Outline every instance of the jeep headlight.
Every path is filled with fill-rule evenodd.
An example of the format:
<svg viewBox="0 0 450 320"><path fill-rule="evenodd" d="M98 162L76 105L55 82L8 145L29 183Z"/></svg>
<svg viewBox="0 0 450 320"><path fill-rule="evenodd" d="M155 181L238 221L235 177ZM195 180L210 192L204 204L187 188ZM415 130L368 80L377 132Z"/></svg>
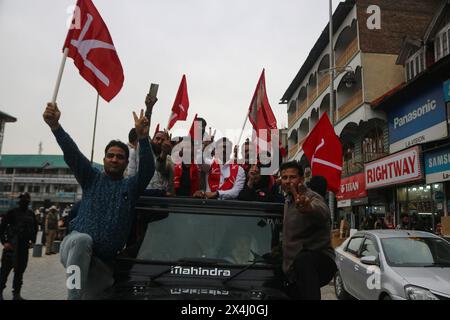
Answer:
<svg viewBox="0 0 450 320"><path fill-rule="evenodd" d="M405 286L405 291L407 299L412 300L439 300L437 297L428 290L423 288L412 286L407 286L406 288Z"/></svg>

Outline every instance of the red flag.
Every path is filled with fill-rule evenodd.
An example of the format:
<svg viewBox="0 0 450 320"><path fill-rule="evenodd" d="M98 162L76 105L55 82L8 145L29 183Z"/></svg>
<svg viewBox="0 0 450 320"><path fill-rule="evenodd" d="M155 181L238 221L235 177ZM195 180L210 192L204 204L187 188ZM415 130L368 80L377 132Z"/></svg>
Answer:
<svg viewBox="0 0 450 320"><path fill-rule="evenodd" d="M304 152L310 163L312 176L323 176L327 181L328 185L328 189L334 192L338 192L340 187L342 167L343 162L342 147L340 140L336 135L333 127L326 112L325 112L318 122L305 140L302 146Z"/></svg>
<svg viewBox="0 0 450 320"><path fill-rule="evenodd" d="M78 0L75 15L79 14L80 28L73 28L69 30L63 49L69 48L68 56L73 59L76 66L79 70L80 75L94 87L102 98L109 102L116 96L121 89L124 81L124 77L123 70L112 39L105 23L91 0Z"/></svg>
<svg viewBox="0 0 450 320"><path fill-rule="evenodd" d="M256 133L257 144L258 150L261 148L267 150L271 149L268 146L271 141L271 137L270 132L271 129L277 129L276 119L270 106L269 101L267 95L265 81L265 70L263 69L262 73L259 80L252 99L249 110L249 119ZM265 134L259 130L266 130L267 133Z"/></svg>
<svg viewBox="0 0 450 320"><path fill-rule="evenodd" d="M186 76L183 75L172 109L171 118L170 116L168 127L168 131L172 128L177 121L182 120L186 120L188 114L189 102L187 90Z"/></svg>
<svg viewBox="0 0 450 320"><path fill-rule="evenodd" d="M195 124L197 119L197 115L196 113L192 123L189 133L189 136L193 138L194 138L194 136Z"/></svg>

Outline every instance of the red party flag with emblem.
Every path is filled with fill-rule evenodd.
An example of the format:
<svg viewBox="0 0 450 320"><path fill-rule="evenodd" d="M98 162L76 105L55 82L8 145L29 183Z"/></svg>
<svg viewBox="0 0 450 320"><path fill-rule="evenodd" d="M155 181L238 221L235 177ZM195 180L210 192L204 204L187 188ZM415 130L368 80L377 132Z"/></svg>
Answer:
<svg viewBox="0 0 450 320"><path fill-rule="evenodd" d="M189 104L189 100L188 96L187 87L186 77L187 76L183 75L175 100L173 104L172 111L169 121L168 126L168 131L174 126L177 121L181 120L185 120L187 119Z"/></svg>
<svg viewBox="0 0 450 320"><path fill-rule="evenodd" d="M107 27L105 23L91 0L78 0L73 19L73 24L67 35L64 45L63 50L68 49L68 56L74 60L74 64L79 70L80 75L94 87L102 98L109 102L117 95L123 86L124 78L123 69L113 42Z"/></svg>
<svg viewBox="0 0 450 320"><path fill-rule="evenodd" d="M339 191L341 180L341 176L343 161L342 146L338 137L335 132L326 112L323 115L307 137L302 146L304 152L310 163L312 176L323 176L327 181L328 185L328 189L336 193Z"/></svg>

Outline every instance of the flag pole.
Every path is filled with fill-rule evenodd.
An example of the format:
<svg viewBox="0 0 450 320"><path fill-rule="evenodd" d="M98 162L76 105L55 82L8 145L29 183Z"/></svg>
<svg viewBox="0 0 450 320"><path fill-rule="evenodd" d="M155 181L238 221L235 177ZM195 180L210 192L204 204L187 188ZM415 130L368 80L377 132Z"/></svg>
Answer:
<svg viewBox="0 0 450 320"><path fill-rule="evenodd" d="M97 93L96 109L95 114L94 128L93 135L92 147L91 154L91 159L90 157L91 165L93 162L94 147L95 143L96 127L97 121L98 108L99 102L99 93Z"/></svg>
<svg viewBox="0 0 450 320"><path fill-rule="evenodd" d="M331 74L330 78L330 113L331 123L334 130L335 120L335 105L334 88L335 66L334 49L333 34L334 30L333 25L333 1L329 0L329 33L330 55L330 70ZM329 205L331 220L331 229L333 229L335 221L335 202L334 193L329 190L328 196L329 194Z"/></svg>
<svg viewBox="0 0 450 320"><path fill-rule="evenodd" d="M236 144L237 145L239 146L239 144L241 140L246 124L248 120L249 112L250 114L250 108L245 118L244 124L241 131L239 138Z"/></svg>
<svg viewBox="0 0 450 320"><path fill-rule="evenodd" d="M58 74L57 79L54 90L51 102L54 104L56 101L59 89L61 82L64 69L66 60L67 58L69 49L67 48L65 48L63 54L62 60L60 66Z"/></svg>

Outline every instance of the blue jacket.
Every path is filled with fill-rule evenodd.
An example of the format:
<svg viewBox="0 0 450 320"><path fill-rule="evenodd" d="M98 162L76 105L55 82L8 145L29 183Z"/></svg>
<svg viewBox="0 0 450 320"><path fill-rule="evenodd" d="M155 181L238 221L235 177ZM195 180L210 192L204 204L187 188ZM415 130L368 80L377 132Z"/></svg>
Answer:
<svg viewBox="0 0 450 320"><path fill-rule="evenodd" d="M93 167L90 162L79 150L75 143L61 127L53 132L64 154L65 161L74 173L76 179L82 188L83 194L76 216L70 223L70 230L90 235L93 240L93 251L96 256L105 260L112 259L125 246L131 227L135 205L139 196L145 189L154 174L154 161L148 139L139 139L140 149L140 158L138 174L119 180L114 180L106 174Z"/></svg>

